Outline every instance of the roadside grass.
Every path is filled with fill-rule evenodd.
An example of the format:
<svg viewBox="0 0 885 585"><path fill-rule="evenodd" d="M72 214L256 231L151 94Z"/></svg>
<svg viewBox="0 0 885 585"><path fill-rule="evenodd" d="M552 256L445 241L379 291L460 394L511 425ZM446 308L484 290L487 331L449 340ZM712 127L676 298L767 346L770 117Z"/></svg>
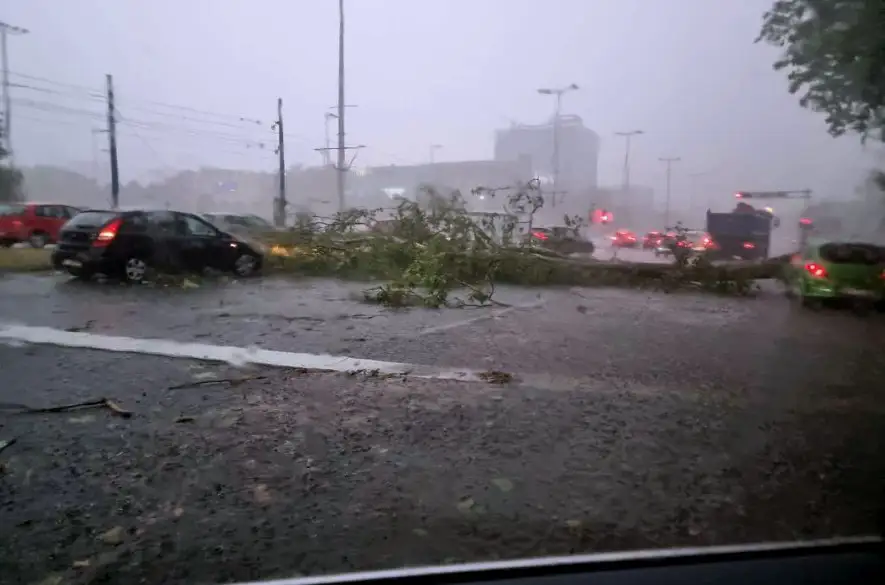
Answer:
<svg viewBox="0 0 885 585"><path fill-rule="evenodd" d="M51 250L28 248L0 248L0 273L5 272L35 272L48 271L52 270L50 258Z"/></svg>

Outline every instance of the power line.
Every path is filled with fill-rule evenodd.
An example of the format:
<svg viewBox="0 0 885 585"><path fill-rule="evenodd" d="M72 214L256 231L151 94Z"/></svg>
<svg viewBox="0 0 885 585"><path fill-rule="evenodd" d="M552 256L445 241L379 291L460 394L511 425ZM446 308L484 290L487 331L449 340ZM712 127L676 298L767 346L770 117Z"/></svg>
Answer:
<svg viewBox="0 0 885 585"><path fill-rule="evenodd" d="M37 101L33 100L16 98L10 101L24 108L29 108L44 111L52 111L74 115L78 115L103 118L103 115L99 112L75 108L53 103Z"/></svg>
<svg viewBox="0 0 885 585"><path fill-rule="evenodd" d="M12 71L9 71L11 76L33 81L41 82L56 86L63 87L95 95L95 96L103 99L104 95L100 88L84 86L62 82L43 77Z"/></svg>
<svg viewBox="0 0 885 585"><path fill-rule="evenodd" d="M237 129L266 130L266 126L260 119L239 115L214 112L197 108L158 101L138 98L126 98L126 94L117 93L117 101L121 102L121 97L126 104L125 109L172 119L176 119L199 124ZM105 96L100 90L91 87L57 81L49 78L15 72L9 72L15 76L24 79L59 86L55 88L45 88L30 84L15 84L15 86L34 91L62 96L81 98L104 102ZM147 104L193 114L231 120L225 121L198 118L191 115L161 111L138 104ZM304 135L287 132L285 137L304 144L309 144L312 140ZM129 120L130 123L142 124L144 127L151 126L170 129L171 126L151 121L141 120ZM218 134L211 134L201 130L186 129L188 134L204 133L208 136L222 136ZM46 104L46 107L55 107L57 104ZM226 137L240 140L240 138L229 135ZM268 131L268 135L275 135L275 132Z"/></svg>
<svg viewBox="0 0 885 585"><path fill-rule="evenodd" d="M127 104L131 102L135 106L127 106L149 111L163 115L164 113L138 106L139 103L164 108L230 120L251 124L260 125L265 123L259 119L241 115L215 112L198 108L149 99L131 97L124 92L117 96L118 100ZM45 83L81 93L100 100L106 99L103 92L97 88L57 81L49 78L20 73L11 71L10 74L23 79Z"/></svg>

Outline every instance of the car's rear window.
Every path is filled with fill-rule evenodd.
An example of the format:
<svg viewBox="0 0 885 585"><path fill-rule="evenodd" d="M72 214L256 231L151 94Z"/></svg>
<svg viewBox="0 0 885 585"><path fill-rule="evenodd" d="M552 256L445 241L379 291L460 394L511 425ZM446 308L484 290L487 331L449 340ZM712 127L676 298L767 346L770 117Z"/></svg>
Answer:
<svg viewBox="0 0 885 585"><path fill-rule="evenodd" d="M0 206L0 217L5 216L11 216L20 215L25 212L26 207L23 205L16 205L4 204Z"/></svg>
<svg viewBox="0 0 885 585"><path fill-rule="evenodd" d="M78 214L68 222L67 226L81 228L100 227L108 222L118 215L116 212L108 211L86 211Z"/></svg>
<svg viewBox="0 0 885 585"><path fill-rule="evenodd" d="M885 263L885 248L873 244L855 243L829 243L821 246L819 250L821 258L826 261L837 264L877 265L875 264Z"/></svg>

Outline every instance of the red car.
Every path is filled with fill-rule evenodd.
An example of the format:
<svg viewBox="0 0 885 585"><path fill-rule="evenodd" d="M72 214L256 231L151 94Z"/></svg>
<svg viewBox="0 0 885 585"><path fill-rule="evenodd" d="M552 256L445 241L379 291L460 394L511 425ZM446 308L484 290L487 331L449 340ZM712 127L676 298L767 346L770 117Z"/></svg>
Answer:
<svg viewBox="0 0 885 585"><path fill-rule="evenodd" d="M642 249L651 249L653 250L661 246L664 241L669 237L668 235L658 231L649 231L644 237L642 243Z"/></svg>
<svg viewBox="0 0 885 585"><path fill-rule="evenodd" d="M637 238L635 234L628 230L618 230L611 238L613 247L633 248L638 246Z"/></svg>
<svg viewBox="0 0 885 585"><path fill-rule="evenodd" d="M57 241L60 229L64 224L78 213L79 209L64 204L24 202L26 203L0 204L0 247L8 247L20 242L28 242L33 248L40 248Z"/></svg>

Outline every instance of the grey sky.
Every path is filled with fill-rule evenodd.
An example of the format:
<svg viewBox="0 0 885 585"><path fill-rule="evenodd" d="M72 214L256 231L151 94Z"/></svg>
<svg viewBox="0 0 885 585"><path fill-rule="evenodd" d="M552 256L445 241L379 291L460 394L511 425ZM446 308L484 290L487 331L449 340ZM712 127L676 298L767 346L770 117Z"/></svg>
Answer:
<svg viewBox="0 0 885 585"><path fill-rule="evenodd" d="M430 143L442 144L437 160L489 158L493 147L493 131L512 120L536 123L551 115L552 100L536 94L536 87L577 83L582 89L565 97L565 113L576 113L601 136L600 184L617 184L624 146L612 133L639 128L647 133L634 142L633 181L663 190L664 170L658 156L681 156L683 162L674 167L674 190L693 180L693 192L728 193L738 189L812 188L831 197L849 193L872 163L854 136L836 140L826 134L822 116L801 109L787 92L784 74L770 70L775 51L753 43L767 0L347 0L348 102L359 106L349 111L348 142L368 145L357 164L425 162ZM270 138L269 130L223 118L209 118L183 110L164 109L151 101L273 121L277 96L284 99L290 161L317 165L323 140L323 112L336 101L337 0L6 0L0 19L32 30L30 35L10 39L11 71L103 91L105 73L114 73L122 117L142 124L121 130L121 169L124 181L150 168L208 165L274 169L273 151L245 147ZM61 93L16 87L14 138L19 159L26 164L86 162L92 158L92 127L102 127L100 101L79 90L14 76L12 82Z"/></svg>

